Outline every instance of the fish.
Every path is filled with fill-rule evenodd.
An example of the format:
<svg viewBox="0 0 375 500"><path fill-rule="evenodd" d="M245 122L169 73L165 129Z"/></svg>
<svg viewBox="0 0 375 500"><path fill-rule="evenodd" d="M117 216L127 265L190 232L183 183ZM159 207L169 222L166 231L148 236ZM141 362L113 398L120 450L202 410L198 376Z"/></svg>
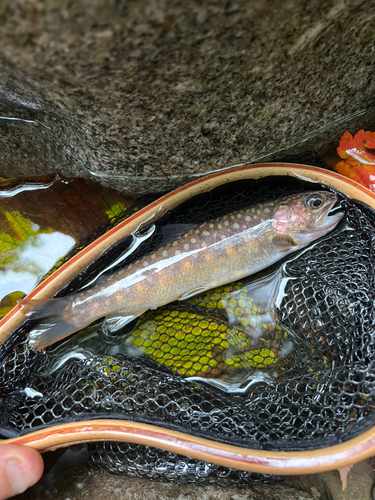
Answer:
<svg viewBox="0 0 375 500"><path fill-rule="evenodd" d="M34 350L41 350L104 317L111 323L111 319L122 318L118 324L123 326L148 310L153 310L177 300L183 300L221 285L244 278L268 267L291 253L301 249L333 230L344 215L343 211L329 214L338 200L336 194L326 191L312 191L292 195L250 206L199 225L122 269L109 275L99 283L90 288L65 297L45 301L22 299L22 311L28 317L37 321L28 337L29 347Z"/></svg>

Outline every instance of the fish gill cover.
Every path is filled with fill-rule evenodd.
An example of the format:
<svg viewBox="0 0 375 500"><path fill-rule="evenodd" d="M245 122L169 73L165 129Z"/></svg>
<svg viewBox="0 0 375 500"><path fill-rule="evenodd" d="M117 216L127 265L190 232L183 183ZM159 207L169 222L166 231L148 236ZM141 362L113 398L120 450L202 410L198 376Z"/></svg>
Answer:
<svg viewBox="0 0 375 500"><path fill-rule="evenodd" d="M233 336L233 323L238 337L250 329L243 314L247 293L253 282L238 283L205 293L188 301L172 303L160 310L147 313L111 339L98 324L39 353L28 348L27 337L33 323L27 320L1 348L0 427L2 436L11 437L61 423L98 418L113 418L149 423L226 443L257 449L283 451L316 449L339 443L358 435L375 424L374 401L375 390L374 311L374 282L375 216L372 210L358 202L342 199L340 203L346 219L331 233L293 257L289 257L269 273L282 277L283 289L272 309L271 322L255 340L241 344L235 362L247 362L244 372L251 383L253 373L261 375L243 391L230 391L227 386L213 385L204 381L204 366L220 362L220 345L230 345L228 328ZM269 476L231 470L140 445L113 443L89 444L92 462L111 471L141 477L182 482L215 483L225 485L272 480ZM284 177L258 181L243 181L215 189L208 195L195 197L174 210L158 222L152 235L118 266L127 265L163 244L163 226L177 224L197 224L263 200L313 189L318 187ZM197 372L182 373L180 363L165 364L165 357L147 349L160 340L157 335L165 320L168 324L170 340L177 341L187 334L183 326L204 322L207 331L219 332L218 357L204 352L196 363ZM122 241L110 249L61 291L59 295L73 293L91 281L127 248L129 241ZM291 339L297 347L295 356L280 356L284 343ZM227 300L237 321L229 323L218 302ZM230 363L217 375L224 380L230 371ZM252 316L256 324L262 311L257 307L257 313ZM129 347L137 347L135 354Z"/></svg>

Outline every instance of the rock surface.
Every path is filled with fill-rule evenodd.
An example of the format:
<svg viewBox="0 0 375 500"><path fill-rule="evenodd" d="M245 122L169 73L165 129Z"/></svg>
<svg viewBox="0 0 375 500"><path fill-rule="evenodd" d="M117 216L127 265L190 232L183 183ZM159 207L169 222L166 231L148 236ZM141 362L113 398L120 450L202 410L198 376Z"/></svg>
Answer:
<svg viewBox="0 0 375 500"><path fill-rule="evenodd" d="M168 189L209 171L279 155L281 150L311 147L321 154L327 154L346 128L361 129L374 121L372 110L375 96L373 28L375 4L361 0L332 0L326 1L287 0L281 3L274 0L214 0L185 2L181 0L81 0L75 3L68 0L2 0L0 8L0 116L7 118L0 121L1 176L57 171L70 175L91 176L109 185L115 185L131 192Z"/></svg>
<svg viewBox="0 0 375 500"><path fill-rule="evenodd" d="M373 498L372 493L374 487L375 481L374 465L375 465L374 459L370 459L354 465L347 477L347 483L344 490L338 471L325 472L325 473L319 475L319 481L329 500L369 500Z"/></svg>
<svg viewBox="0 0 375 500"><path fill-rule="evenodd" d="M198 500L287 500L320 500L319 494L309 493L301 489L280 484L270 485L256 485L245 488L221 488L213 486L202 487L191 484L181 485L156 482L145 479L130 478L112 475L98 470L93 470L79 461L80 456L68 451L42 479L38 484L23 494L16 497L17 500L47 500L51 498L55 500L83 500L87 499L98 500L104 498L109 498L125 500Z"/></svg>
<svg viewBox="0 0 375 500"><path fill-rule="evenodd" d="M203 499L212 500L333 500L370 500L375 478L374 467L374 459L369 459L353 466L347 478L346 490L342 491L342 484L338 471L327 472L316 475L296 476L286 477L284 481L278 484L256 484L244 488L230 487L225 488L212 486L197 486L193 484L178 485L115 475L96 469L92 469L87 463L86 447L77 445L66 450L59 450L44 455L46 468L45 473L39 483L23 494L16 497L17 500L47 500L51 498L55 500L77 500L109 498L116 498L134 500L141 499L170 500L174 499L189 500Z"/></svg>

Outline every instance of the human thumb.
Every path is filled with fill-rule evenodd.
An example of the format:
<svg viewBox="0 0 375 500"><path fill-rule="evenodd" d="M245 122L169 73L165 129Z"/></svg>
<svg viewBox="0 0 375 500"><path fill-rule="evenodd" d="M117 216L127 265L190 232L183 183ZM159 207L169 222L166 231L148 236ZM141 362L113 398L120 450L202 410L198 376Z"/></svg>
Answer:
<svg viewBox="0 0 375 500"><path fill-rule="evenodd" d="M23 492L29 487L37 482L41 476L43 471L43 461L41 455L35 450L26 446L14 445L0 444L0 500L4 500L10 497Z"/></svg>

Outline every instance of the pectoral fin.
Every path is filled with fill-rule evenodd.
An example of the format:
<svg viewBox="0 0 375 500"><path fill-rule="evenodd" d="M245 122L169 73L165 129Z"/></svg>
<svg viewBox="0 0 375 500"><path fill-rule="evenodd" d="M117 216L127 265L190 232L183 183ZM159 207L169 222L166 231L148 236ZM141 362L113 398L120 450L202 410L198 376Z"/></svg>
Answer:
<svg viewBox="0 0 375 500"><path fill-rule="evenodd" d="M289 235L285 234L277 234L273 239L273 244L278 252L282 252L287 251L292 247L298 247L298 245L294 239Z"/></svg>
<svg viewBox="0 0 375 500"><path fill-rule="evenodd" d="M200 293L202 293L208 290L210 288L207 286L203 287L200 287L190 291L183 295L179 297L178 298L179 301L185 300L190 298Z"/></svg>
<svg viewBox="0 0 375 500"><path fill-rule="evenodd" d="M113 333L121 329L128 324L144 312L144 310L133 315L129 315L118 313L116 313L112 315L106 317L104 323L106 328L112 333Z"/></svg>

